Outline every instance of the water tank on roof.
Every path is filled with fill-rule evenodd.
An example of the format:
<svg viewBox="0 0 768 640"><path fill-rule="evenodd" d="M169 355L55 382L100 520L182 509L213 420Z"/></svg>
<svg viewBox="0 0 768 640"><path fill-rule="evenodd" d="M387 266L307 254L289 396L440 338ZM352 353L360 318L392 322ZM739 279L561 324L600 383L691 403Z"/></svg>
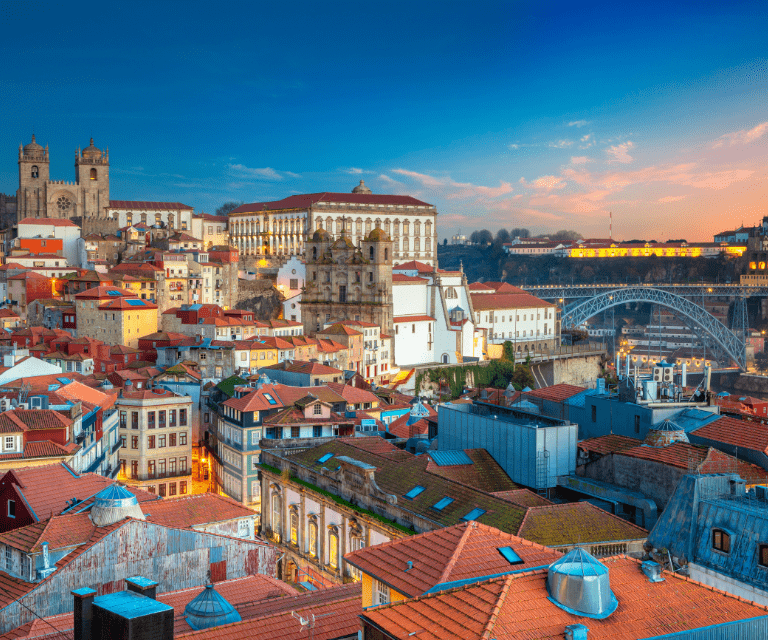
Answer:
<svg viewBox="0 0 768 640"><path fill-rule="evenodd" d="M138 503L136 496L124 487L116 484L104 489L96 495L93 507L90 512L90 517L95 526L107 526L129 517L142 520L146 519Z"/></svg>
<svg viewBox="0 0 768 640"><path fill-rule="evenodd" d="M188 603L184 610L184 616L188 624L195 630L204 629L241 621L241 617L232 605L215 590L214 585L208 584L204 590Z"/></svg>
<svg viewBox="0 0 768 640"><path fill-rule="evenodd" d="M547 585L550 601L570 613L600 619L608 617L618 607L618 602L611 590L610 585L608 568L583 549L575 548L550 566L548 570Z"/></svg>

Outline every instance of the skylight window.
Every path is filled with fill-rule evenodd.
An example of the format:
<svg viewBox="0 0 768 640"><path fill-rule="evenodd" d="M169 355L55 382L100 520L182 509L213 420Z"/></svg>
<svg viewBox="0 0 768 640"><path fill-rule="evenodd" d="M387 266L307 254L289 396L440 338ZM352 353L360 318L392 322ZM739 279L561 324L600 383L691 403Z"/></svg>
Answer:
<svg viewBox="0 0 768 640"><path fill-rule="evenodd" d="M498 548L498 550L505 559L511 564L521 564L525 561L509 546Z"/></svg>
<svg viewBox="0 0 768 640"><path fill-rule="evenodd" d="M267 400L269 404L273 405L277 404L277 403L271 395L267 393L264 393L264 396Z"/></svg>
<svg viewBox="0 0 768 640"><path fill-rule="evenodd" d="M483 509L475 508L463 517L461 519L464 521L471 521L475 520L487 512Z"/></svg>
<svg viewBox="0 0 768 640"><path fill-rule="evenodd" d="M436 510L441 511L451 504L455 500L449 497L444 497L434 505L432 508Z"/></svg>
<svg viewBox="0 0 768 640"><path fill-rule="evenodd" d="M419 495L425 490L425 487L418 485L405 494L405 498L412 500Z"/></svg>
<svg viewBox="0 0 768 640"><path fill-rule="evenodd" d="M318 463L323 463L327 462L330 458L332 458L334 454L332 453L325 453L318 461Z"/></svg>

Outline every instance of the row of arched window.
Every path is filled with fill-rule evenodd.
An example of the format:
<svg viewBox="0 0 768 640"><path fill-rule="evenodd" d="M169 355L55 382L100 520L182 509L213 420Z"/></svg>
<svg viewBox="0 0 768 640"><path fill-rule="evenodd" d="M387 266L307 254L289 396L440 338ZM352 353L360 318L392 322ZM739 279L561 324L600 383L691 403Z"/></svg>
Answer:
<svg viewBox="0 0 768 640"><path fill-rule="evenodd" d="M388 218L383 221L379 219L373 220L369 218L365 220L359 217L355 220L336 218L329 216L324 219L320 217L316 218L315 229L323 227L331 234L339 235L343 232L348 234L367 235L375 228L382 228L389 236L394 236L405 235L410 235L412 221L396 219L392 221ZM413 223L413 235L417 237L422 235L422 227L425 236L431 237L433 224L429 219L423 223L416 219Z"/></svg>

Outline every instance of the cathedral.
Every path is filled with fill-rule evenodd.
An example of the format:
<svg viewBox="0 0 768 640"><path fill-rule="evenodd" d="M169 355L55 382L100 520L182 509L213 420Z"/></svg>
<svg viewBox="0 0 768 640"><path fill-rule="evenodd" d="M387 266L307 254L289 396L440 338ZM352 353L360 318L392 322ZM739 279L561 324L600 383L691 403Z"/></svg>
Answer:
<svg viewBox="0 0 768 640"><path fill-rule="evenodd" d="M94 146L93 138L87 148L75 151L75 182L50 180L49 169L50 157L48 147L44 147L37 143L33 134L30 144L19 147L19 188L17 192L17 221L27 218L65 218L69 219L100 218L105 217L105 210L109 205L109 156L108 149L104 152Z"/></svg>

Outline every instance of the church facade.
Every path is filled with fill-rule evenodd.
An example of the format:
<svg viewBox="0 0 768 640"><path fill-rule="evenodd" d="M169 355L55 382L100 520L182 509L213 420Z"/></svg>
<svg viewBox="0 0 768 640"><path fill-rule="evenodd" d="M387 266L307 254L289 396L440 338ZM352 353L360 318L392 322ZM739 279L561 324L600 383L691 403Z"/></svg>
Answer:
<svg viewBox="0 0 768 640"><path fill-rule="evenodd" d="M75 155L75 182L51 180L49 170L50 160L49 149L37 143L34 134L30 143L19 147L19 188L17 192L16 221L28 218L104 218L109 204L109 152L98 149L91 138L89 146L82 150L78 149Z"/></svg>

